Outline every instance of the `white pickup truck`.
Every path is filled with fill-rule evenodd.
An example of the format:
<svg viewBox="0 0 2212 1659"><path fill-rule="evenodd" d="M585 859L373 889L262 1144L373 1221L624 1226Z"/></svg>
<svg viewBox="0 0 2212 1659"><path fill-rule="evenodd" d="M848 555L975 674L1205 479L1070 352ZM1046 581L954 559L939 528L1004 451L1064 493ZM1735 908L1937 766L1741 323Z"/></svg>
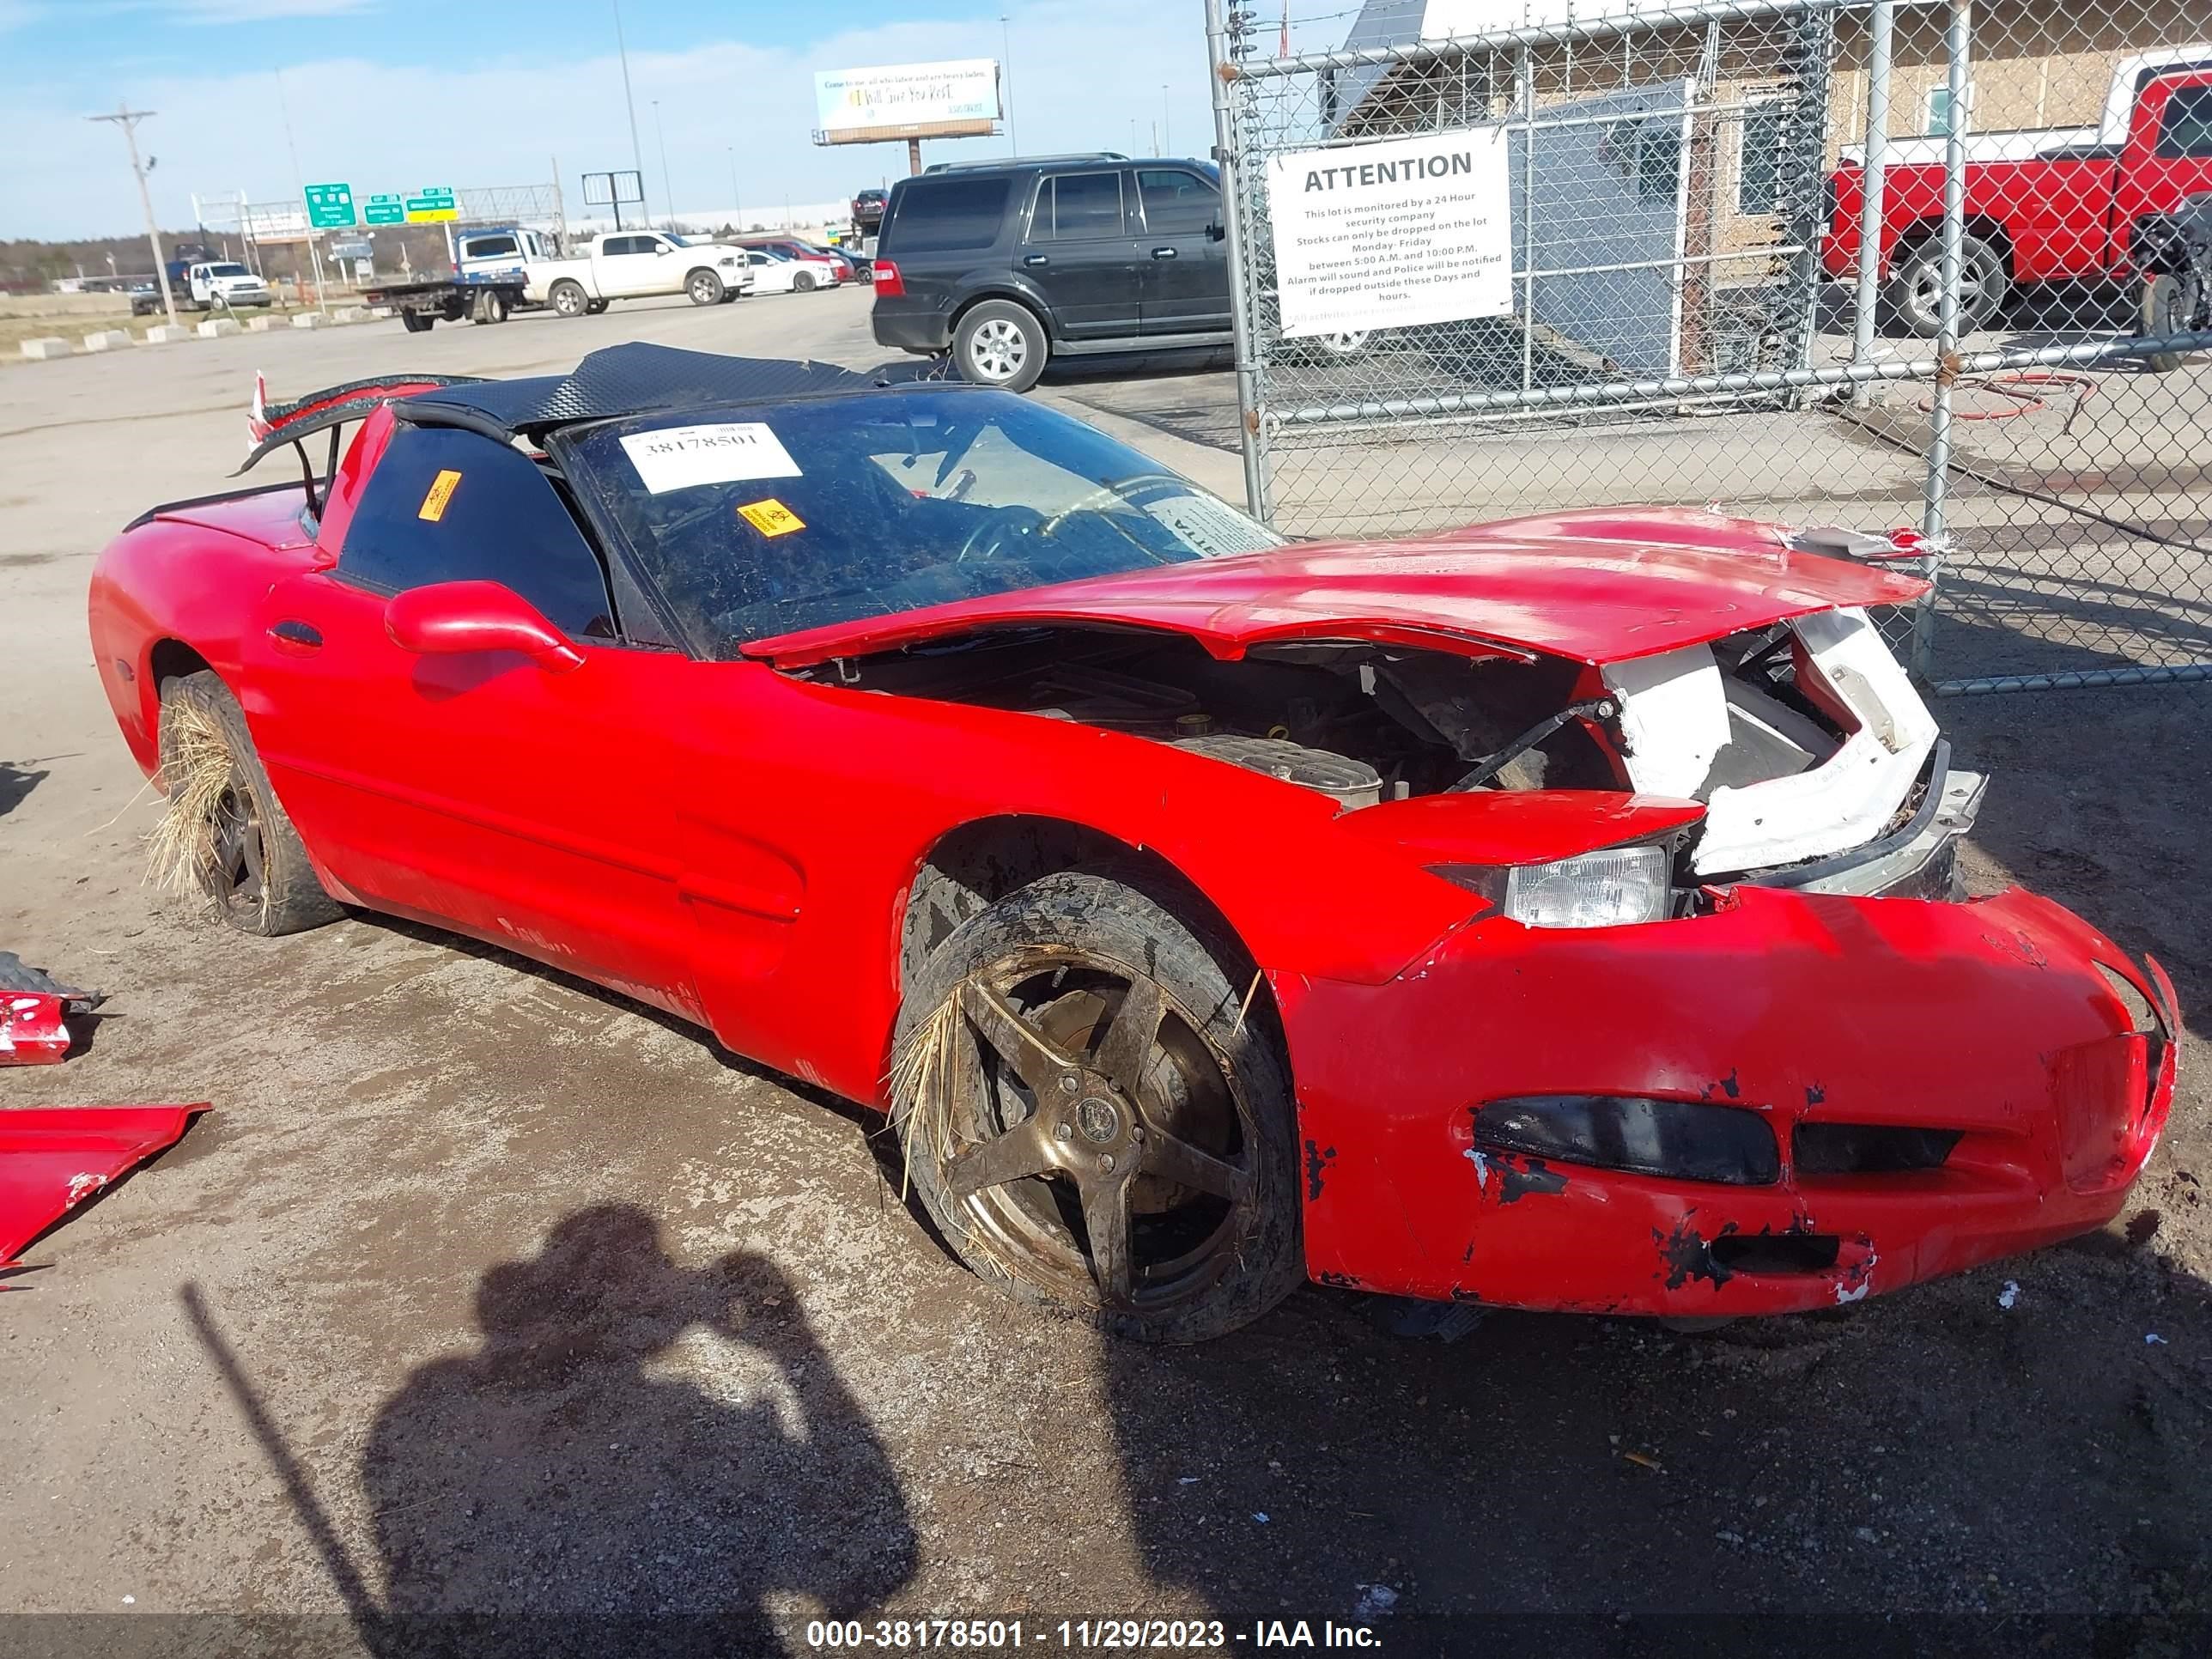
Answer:
<svg viewBox="0 0 2212 1659"><path fill-rule="evenodd" d="M568 318L601 311L612 300L685 294L698 306L720 304L750 289L752 281L744 249L717 243L696 243L668 232L619 232L595 236L585 254L574 258L527 262L528 297Z"/></svg>

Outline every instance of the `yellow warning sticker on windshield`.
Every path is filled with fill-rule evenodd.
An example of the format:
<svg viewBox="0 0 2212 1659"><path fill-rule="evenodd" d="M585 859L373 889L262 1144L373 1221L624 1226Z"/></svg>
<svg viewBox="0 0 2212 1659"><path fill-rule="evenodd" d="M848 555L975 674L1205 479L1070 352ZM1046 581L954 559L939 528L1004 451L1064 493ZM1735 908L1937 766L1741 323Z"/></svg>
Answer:
<svg viewBox="0 0 2212 1659"><path fill-rule="evenodd" d="M441 520L450 500L463 476L459 471L441 470L435 476L423 500L418 513L419 520L433 522Z"/></svg>
<svg viewBox="0 0 2212 1659"><path fill-rule="evenodd" d="M779 500L770 498L740 506L737 511L765 537L774 538L805 528L804 522Z"/></svg>

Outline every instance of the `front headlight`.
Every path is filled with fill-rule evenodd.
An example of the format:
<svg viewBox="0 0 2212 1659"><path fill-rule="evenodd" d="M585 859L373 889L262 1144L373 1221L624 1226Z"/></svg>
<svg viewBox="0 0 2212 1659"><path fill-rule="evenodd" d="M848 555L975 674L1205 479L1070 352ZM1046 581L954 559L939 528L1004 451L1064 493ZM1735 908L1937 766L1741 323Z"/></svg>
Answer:
<svg viewBox="0 0 2212 1659"><path fill-rule="evenodd" d="M1492 900L1504 915L1534 927L1586 928L1664 921L1670 913L1672 854L1667 846L1644 844L1607 848L1547 863L1506 867L1448 864L1431 866L1431 872Z"/></svg>
<svg viewBox="0 0 2212 1659"><path fill-rule="evenodd" d="M1608 848L1547 864L1516 866L1508 872L1501 908L1506 915L1534 927L1591 927L1645 922L1666 919L1670 896L1670 855L1666 848L1645 845Z"/></svg>

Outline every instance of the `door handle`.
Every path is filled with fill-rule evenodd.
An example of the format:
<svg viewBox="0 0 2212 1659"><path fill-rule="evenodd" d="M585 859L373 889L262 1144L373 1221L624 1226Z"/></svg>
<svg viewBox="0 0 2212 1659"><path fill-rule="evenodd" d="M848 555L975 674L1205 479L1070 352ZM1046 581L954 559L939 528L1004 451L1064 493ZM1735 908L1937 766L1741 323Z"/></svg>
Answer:
<svg viewBox="0 0 2212 1659"><path fill-rule="evenodd" d="M1175 246L1157 246L1151 250L1151 256L1154 260L1171 259L1178 257L1178 251Z"/></svg>
<svg viewBox="0 0 2212 1659"><path fill-rule="evenodd" d="M289 655L306 656L319 651L324 642L319 630L306 622L295 619L283 619L271 625L267 631L269 638L279 651Z"/></svg>
<svg viewBox="0 0 2212 1659"><path fill-rule="evenodd" d="M1033 253L1025 256L1023 262L1025 266L1033 267L1042 267L1048 264L1048 256Z"/></svg>

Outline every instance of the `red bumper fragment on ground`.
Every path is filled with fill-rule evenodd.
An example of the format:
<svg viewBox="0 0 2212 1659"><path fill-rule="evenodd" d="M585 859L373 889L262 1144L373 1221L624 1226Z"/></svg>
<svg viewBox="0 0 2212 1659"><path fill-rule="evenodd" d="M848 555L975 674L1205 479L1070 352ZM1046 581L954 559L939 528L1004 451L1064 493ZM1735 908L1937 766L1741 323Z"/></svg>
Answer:
<svg viewBox="0 0 2212 1659"><path fill-rule="evenodd" d="M89 1013L102 1000L97 993L87 993L63 984L41 969L27 965L13 951L0 951L0 1065L55 1064L68 1057L74 1039L67 1020Z"/></svg>
<svg viewBox="0 0 2212 1659"><path fill-rule="evenodd" d="M33 1239L131 1169L180 1139L194 1114L209 1109L206 1103L187 1105L39 1109L0 1112L0 1264L9 1263Z"/></svg>

